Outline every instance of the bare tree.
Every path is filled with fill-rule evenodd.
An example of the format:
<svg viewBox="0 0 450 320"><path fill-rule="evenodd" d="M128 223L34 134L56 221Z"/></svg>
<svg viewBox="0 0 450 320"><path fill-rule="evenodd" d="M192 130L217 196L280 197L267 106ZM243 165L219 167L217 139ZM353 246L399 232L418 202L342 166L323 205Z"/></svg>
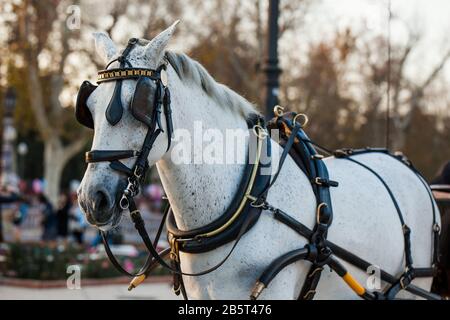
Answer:
<svg viewBox="0 0 450 320"><path fill-rule="evenodd" d="M385 118L387 102L386 98L388 81L390 82L390 109L391 107L390 118L392 132L390 144L393 150L404 150L414 114L419 109L424 109L429 100L426 93L436 80L450 58L450 50L444 52L438 63L424 76L424 80L421 82L411 77L406 71L409 65L418 62L413 60L412 55L419 46L421 37L419 33L410 31L409 41L404 45L392 44L390 62L387 56L388 39L382 36L366 40L362 54L361 69L364 79L363 84L365 95L365 108L367 121L371 127L370 135L375 138L374 142L381 145L384 140Z"/></svg>
<svg viewBox="0 0 450 320"><path fill-rule="evenodd" d="M2 11L8 8L9 14L16 16L7 23L10 36L7 49L9 61L25 71L23 80L27 85L29 106L35 121L35 126L44 144L44 178L46 182L46 187L45 191L51 201L56 204L59 193L60 182L63 169L69 160L86 146L90 133L74 125L73 112L69 110L62 103L60 97L64 89L73 84L71 80L72 76L66 73L65 68L69 65L68 57L78 49L74 44L81 34L81 30L69 30L66 24L66 9L71 3L62 0L44 1L23 0L21 1L10 1L1 6Z"/></svg>

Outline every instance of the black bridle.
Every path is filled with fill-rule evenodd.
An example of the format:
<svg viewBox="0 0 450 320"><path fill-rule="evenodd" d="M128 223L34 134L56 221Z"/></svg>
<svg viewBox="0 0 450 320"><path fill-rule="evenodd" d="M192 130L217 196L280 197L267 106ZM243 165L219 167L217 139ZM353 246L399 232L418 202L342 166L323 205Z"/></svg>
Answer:
<svg viewBox="0 0 450 320"><path fill-rule="evenodd" d="M112 81L116 82L113 95L106 111L105 116L111 125L117 124L122 117L123 109L121 102L121 88L123 79L137 79L135 93L130 107L133 117L147 125L148 129L140 150L92 150L86 153L86 163L109 162L112 169L118 171L127 177L127 187L121 191L121 197L119 203L121 209L130 211L131 218L150 253L144 266L135 274L130 273L123 268L114 256L108 244L106 232L100 231L106 252L110 260L119 271L129 276L140 276L154 268L157 262L165 265L163 258L169 252L165 250L159 254L155 249L162 231L162 224L153 244L145 229L144 222L134 201L134 197L139 194L139 185L144 178L149 168L148 157L158 136L164 132L161 123L161 113L163 107L166 120L166 125L168 144L166 151L170 149L173 130L170 92L168 87L166 69L167 63L162 64L158 69L133 68L127 57L137 43L138 39L132 38L125 49L119 57L109 62L104 70L99 71L98 83ZM93 129L92 116L87 108L86 103L88 96L96 89L94 85L87 86L85 81L78 95L76 115L79 122ZM119 160L135 158L134 166L130 169ZM117 60L120 64L120 68L108 69L111 64ZM146 113L148 105L154 97L150 115ZM153 97L149 97L150 86L156 86ZM88 92L83 92L83 86L87 87Z"/></svg>
<svg viewBox="0 0 450 320"><path fill-rule="evenodd" d="M122 116L123 110L121 103L121 93L122 81L125 79L137 79L136 89L130 108L135 118L147 125L148 129L144 141L140 150L92 150L86 153L86 163L92 163L109 161L111 168L126 175L128 179L128 183L122 194L119 204L122 209L129 209L131 199L138 194L140 181L144 178L149 166L147 159L155 141L160 134L164 132L161 123L161 113L163 108L165 113L168 144L166 151L170 149L171 141L173 130L170 92L167 84L166 63L155 69L133 68L127 57L137 43L138 39L132 38L128 43L128 45L119 57L109 62L105 70L99 71L98 83L110 81L116 81L114 92L105 114L108 121L111 125L116 125ZM151 108L151 114L146 114L144 109L147 104L147 95L151 84L156 86L153 108ZM133 167L129 168L119 161L131 158L136 158ZM112 69L107 68L115 61L120 62L120 68Z"/></svg>

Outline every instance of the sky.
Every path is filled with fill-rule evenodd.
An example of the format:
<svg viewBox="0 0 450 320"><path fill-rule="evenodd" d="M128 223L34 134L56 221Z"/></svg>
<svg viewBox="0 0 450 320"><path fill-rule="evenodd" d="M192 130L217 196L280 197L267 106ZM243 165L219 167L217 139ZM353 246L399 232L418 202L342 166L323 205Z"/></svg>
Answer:
<svg viewBox="0 0 450 320"><path fill-rule="evenodd" d="M450 49L450 0L391 0L391 6L393 15L405 23L395 22L391 23L391 36L392 42L403 42L407 41L405 24L414 30L421 32L422 38L412 58L422 63L412 66L408 72L414 73L420 76L437 64L446 50ZM305 39L313 41L326 36L336 31L336 28L341 29L351 26L355 28L366 28L371 31L386 34L388 33L388 0L321 0L313 4L310 12L306 18L305 34L299 35ZM450 80L450 62L446 67L445 72L446 78Z"/></svg>

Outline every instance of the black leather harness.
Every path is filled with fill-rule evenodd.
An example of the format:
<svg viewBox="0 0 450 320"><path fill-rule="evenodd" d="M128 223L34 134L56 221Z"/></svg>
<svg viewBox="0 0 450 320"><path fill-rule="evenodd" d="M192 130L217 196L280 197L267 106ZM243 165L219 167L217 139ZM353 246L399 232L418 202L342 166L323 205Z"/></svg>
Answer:
<svg viewBox="0 0 450 320"><path fill-rule="evenodd" d="M428 191L433 208L434 251L432 268L414 268L411 254L410 229L405 223L400 209L389 187L375 170L351 157L357 154L369 152L382 152L388 154L387 150L370 149L329 151L313 143L302 129L308 119L301 114L276 112L277 117L270 121L268 128L280 130L283 149L277 171L273 176L262 174L261 170L270 168L270 161L262 161L263 149L270 158L271 140L267 133L263 118L259 115L251 115L247 120L248 127L257 139L256 153L249 155L240 185L229 208L218 219L207 225L190 231L183 231L177 228L174 217L169 204L165 209L163 219L153 243L146 230L142 218L133 198L139 193L139 185L148 170L148 156L157 137L163 132L160 119L163 107L165 112L169 151L173 128L170 104L170 92L167 85L166 64L155 70L132 67L126 58L138 41L132 38L123 53L116 60L120 62L120 68L114 69L106 69L99 72L99 82L116 81L114 92L105 115L111 125L117 124L122 117L121 90L122 79L137 79L136 88L130 109L134 117L149 126L141 150L92 150L86 154L86 163L109 161L111 167L127 177L129 185L121 192L120 207L129 210L131 218L149 253L144 266L135 274L126 271L115 258L109 247L105 233L101 232L106 252L111 261L120 272L133 277L129 290L140 284L159 263L174 274L174 289L177 294L181 293L187 299L182 275L200 276L218 269L230 256L244 234L254 226L263 210L271 212L275 218L309 240L306 246L287 253L273 260L256 283L251 295L251 299L256 299L262 291L285 266L300 260L306 260L312 263L298 299L313 299L324 266L329 266L361 297L367 299L394 299L397 293L403 289L427 299L441 298L411 284L413 278L433 276L439 256L438 251L439 227L436 221L436 216L432 194L422 177L405 158L399 159L415 172ZM316 151L315 146L335 156L352 162L372 172L385 187L394 204L403 227L406 263L404 273L397 278L382 270L380 277L391 285L386 292L368 292L353 278L336 258L337 257L365 271L372 264L327 240L327 232L333 221L332 203L329 188L338 186L338 182L331 180L321 154ZM276 181L285 160L289 154L310 180L317 201L316 224L312 230L286 213L267 202L267 194ZM215 266L196 273L182 273L179 251L194 254L209 251L234 241L229 253ZM94 127L92 116L87 106L87 100L96 87L88 82L84 82L77 97L76 116L79 122L90 128ZM170 247L158 253L156 248L166 220ZM119 160L136 158L133 168L128 168ZM163 259L170 256L170 265ZM305 122L299 123L298 118L303 118Z"/></svg>
<svg viewBox="0 0 450 320"><path fill-rule="evenodd" d="M264 272L257 282L251 295L251 299L256 299L278 273L286 266L300 260L309 260L312 264L298 299L310 299L314 297L323 267L327 265L340 276L359 295L365 299L394 299L399 291L403 289L426 299L442 299L437 296L411 284L413 279L419 277L434 277L439 256L438 252L439 242L439 227L437 223L434 202L431 191L424 179L408 160L401 156L393 156L411 169L418 177L427 190L432 205L434 242L433 263L431 268L414 268L412 259L410 235L411 231L404 221L400 208L391 190L379 174L366 165L356 160L351 156L371 152L380 152L391 155L384 149L365 149L359 150L345 149L332 152L313 143L302 130L296 119L298 115L294 113L280 115L269 122L269 129L279 129L281 134L281 144L284 148L280 162L281 166L288 152L299 166L310 179L317 201L317 217L315 226L312 230L283 211L264 202L264 208L272 212L275 219L287 225L309 241L305 247L289 252L274 260ZM392 285L384 292L369 292L353 278L336 258L337 257L365 271L371 264L326 239L328 229L332 221L331 200L329 194L329 187L337 187L338 183L329 179L326 167L322 159L323 157L316 152L314 145L329 154L352 162L368 170L378 178L385 188L394 204L402 226L405 248L405 271L398 279L381 269L381 279ZM323 211L323 208L331 209Z"/></svg>

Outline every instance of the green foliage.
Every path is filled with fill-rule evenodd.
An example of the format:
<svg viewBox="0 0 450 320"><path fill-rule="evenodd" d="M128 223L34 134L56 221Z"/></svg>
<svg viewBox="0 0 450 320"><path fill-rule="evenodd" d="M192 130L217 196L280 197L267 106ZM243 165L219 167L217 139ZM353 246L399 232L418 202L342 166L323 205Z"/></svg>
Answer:
<svg viewBox="0 0 450 320"><path fill-rule="evenodd" d="M67 267L70 265L77 265L81 266L81 273L82 279L90 278L111 278L121 276L121 275L108 260L107 257L92 259L86 248L70 245L65 246L61 245L39 244L27 244L16 243L8 244L9 248L6 252L6 260L3 270L4 276L9 277L25 279L50 280L62 280L67 279ZM119 257L119 260L122 264L127 263L132 266L139 267L145 262L146 257L143 251L138 257L130 259L125 257ZM158 275L167 274L167 272L158 267L151 275Z"/></svg>

